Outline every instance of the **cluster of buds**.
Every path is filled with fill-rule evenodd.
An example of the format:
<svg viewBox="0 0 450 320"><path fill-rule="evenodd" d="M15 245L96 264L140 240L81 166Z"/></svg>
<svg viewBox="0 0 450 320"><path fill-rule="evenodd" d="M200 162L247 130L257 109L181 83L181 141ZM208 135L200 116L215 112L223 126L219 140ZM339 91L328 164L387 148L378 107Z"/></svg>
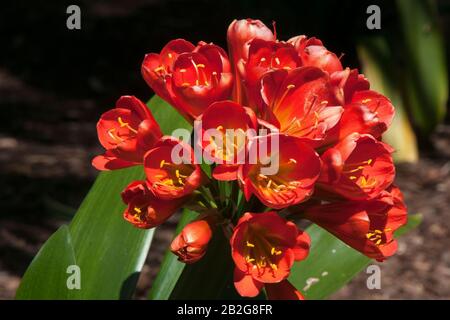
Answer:
<svg viewBox="0 0 450 320"><path fill-rule="evenodd" d="M287 280L293 263L307 258L310 247L310 237L291 220L305 219L320 226L350 246L371 258L382 261L394 254L397 248L394 231L406 223L407 213L401 192L394 184L395 170L391 154L394 150L380 139L393 120L394 108L389 99L370 89L369 81L356 69L344 68L339 57L327 49L319 39L298 36L283 42L259 20L244 19L232 21L227 34L229 54L217 45L201 42L196 46L183 39L171 40L158 54L150 53L145 56L141 70L144 79L156 94L173 106L194 125L196 139L189 143L163 134L148 108L134 96L123 96L118 100L115 108L103 114L97 126L99 141L107 151L93 160L93 165L100 170L112 170L143 164L146 180L133 182L121 193L125 204L124 219L137 227L147 229L160 225L182 207L194 208L202 214L186 226L172 241L171 249L184 263L194 263L207 254L207 247L215 232L224 232L229 238L235 268L234 275L235 288L241 296L254 297L264 288L269 299L303 299L302 294ZM195 147L204 151L202 158L211 165L212 171L208 176L202 169L194 152ZM226 199L222 187L225 182L232 185Z"/></svg>

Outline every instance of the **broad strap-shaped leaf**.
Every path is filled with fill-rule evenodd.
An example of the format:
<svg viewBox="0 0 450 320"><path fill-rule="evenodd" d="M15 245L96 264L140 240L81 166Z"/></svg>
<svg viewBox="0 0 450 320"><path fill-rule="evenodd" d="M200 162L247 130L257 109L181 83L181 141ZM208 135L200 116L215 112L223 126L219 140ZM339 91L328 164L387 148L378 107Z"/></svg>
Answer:
<svg viewBox="0 0 450 320"><path fill-rule="evenodd" d="M407 106L413 117L414 122L425 138L438 124L444 120L446 112L446 104L448 97L448 77L446 64L445 47L442 33L439 28L436 1L430 0L396 0L398 10L400 27L404 38L403 42L397 40L392 43L397 46L393 50L400 50L404 64L404 84Z"/></svg>
<svg viewBox="0 0 450 320"><path fill-rule="evenodd" d="M292 269L289 279L304 295L308 299L323 299L328 297L342 287L367 266L372 260L350 247L323 229L316 225L312 225L306 230L311 237L312 245L309 256L303 261L296 263ZM399 236L409 231L419 225L421 221L421 215L409 216L408 224L397 231L395 236Z"/></svg>
<svg viewBox="0 0 450 320"><path fill-rule="evenodd" d="M138 277L148 252L153 235L154 230L143 230L135 228L123 220L122 213L125 207L120 198L120 193L131 181L144 178L144 174L141 165L131 168L101 173L83 202L69 227L65 227L56 233L42 249L41 253L36 256L25 274L18 291L17 298L22 299L65 299L69 298L84 299L130 299L134 292ZM149 103L155 117L165 134L170 134L174 129L183 128L190 130L191 125L170 106L158 97L154 97ZM66 272L69 263L74 265L74 261L80 269L81 279L81 289L69 290L66 285L66 281L69 276Z"/></svg>
<svg viewBox="0 0 450 320"><path fill-rule="evenodd" d="M16 299L60 299L69 298L71 292L67 287L67 281L68 275L67 271L70 266L76 265L76 259L68 227L64 225L57 230L46 242L39 251L28 269L16 294ZM50 260L54 263L49 264Z"/></svg>

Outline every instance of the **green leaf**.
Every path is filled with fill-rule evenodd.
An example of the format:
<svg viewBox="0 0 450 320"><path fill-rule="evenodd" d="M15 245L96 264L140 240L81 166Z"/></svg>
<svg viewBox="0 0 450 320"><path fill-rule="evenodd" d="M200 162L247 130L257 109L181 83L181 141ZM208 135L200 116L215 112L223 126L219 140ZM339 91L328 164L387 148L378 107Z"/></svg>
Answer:
<svg viewBox="0 0 450 320"><path fill-rule="evenodd" d="M57 230L48 240L39 251L35 257L23 278L20 286L16 293L16 298L21 299L59 299L68 298L70 292L67 288L66 282L68 275L66 272L68 266L72 265L76 265L76 260L68 227L64 225ZM48 261L53 261L53 264L48 264ZM49 286L50 283L55 285Z"/></svg>
<svg viewBox="0 0 450 320"><path fill-rule="evenodd" d="M311 238L312 244L309 256L304 261L296 262L292 269L289 279L304 295L308 299L323 299L328 297L342 287L368 265L372 260L350 247L317 225L312 225L306 230ZM395 236L399 236L413 229L419 225L421 221L421 215L414 215L410 217L407 225L398 230Z"/></svg>
<svg viewBox="0 0 450 320"><path fill-rule="evenodd" d="M41 253L37 255L25 273L17 294L17 299L25 299L29 298L42 299L49 297L56 299L74 298L79 299L127 299L132 297L142 267L148 252L153 235L154 230L143 230L135 228L123 220L122 213L125 207L120 198L120 193L131 181L144 178L144 174L141 165L136 167L101 173L80 207L69 227L55 233L43 247ZM155 117L165 134L169 134L175 129L180 128L191 129L191 125L170 106L158 97L153 97L149 103ZM72 290L64 289L68 275L66 271L69 263L73 264L74 260L80 268L81 274L81 290ZM72 255L75 259L68 259Z"/></svg>
<svg viewBox="0 0 450 320"><path fill-rule="evenodd" d="M399 19L404 41L396 41L405 63L405 71L404 84L408 107L418 128L424 136L428 135L445 117L448 94L448 80L443 35L439 29L436 2L431 0L396 0L399 15Z"/></svg>

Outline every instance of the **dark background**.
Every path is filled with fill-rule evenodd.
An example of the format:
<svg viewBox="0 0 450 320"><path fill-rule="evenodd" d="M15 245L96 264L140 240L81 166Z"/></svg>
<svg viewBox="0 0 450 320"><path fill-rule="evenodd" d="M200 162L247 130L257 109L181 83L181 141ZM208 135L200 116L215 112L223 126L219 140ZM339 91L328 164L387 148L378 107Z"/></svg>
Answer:
<svg viewBox="0 0 450 320"><path fill-rule="evenodd" d="M21 276L41 245L60 224L69 221L98 173L89 164L93 156L101 152L96 136L95 124L101 113L112 107L119 96L132 93L146 102L153 94L140 76L140 65L146 52L158 52L172 38L184 38L194 42L202 40L226 47L226 29L233 18L259 18L269 25L276 20L278 38L286 39L298 34L320 37L329 49L339 54L344 52L343 65L359 67L354 45L356 40L371 33L395 29L398 19L389 1L210 1L179 0L79 1L15 1L0 3L0 285L0 298L12 298ZM431 143L421 145L421 159L418 164L399 165L398 182L404 191L411 213L421 212L425 218L420 228L401 240L398 255L382 265L383 271L382 290L374 292L367 289L362 274L334 298L450 298L450 254L448 249L450 232L450 127L447 120L430 138ZM172 236L171 231L176 222L173 218L167 225L159 230L139 284L138 297L142 297L156 272L158 263ZM371 31L366 29L366 7L371 4L379 4L382 12L382 31ZM81 7L81 30L67 30L66 25L66 7L74 3ZM450 1L438 1L442 27L448 40L450 28Z"/></svg>

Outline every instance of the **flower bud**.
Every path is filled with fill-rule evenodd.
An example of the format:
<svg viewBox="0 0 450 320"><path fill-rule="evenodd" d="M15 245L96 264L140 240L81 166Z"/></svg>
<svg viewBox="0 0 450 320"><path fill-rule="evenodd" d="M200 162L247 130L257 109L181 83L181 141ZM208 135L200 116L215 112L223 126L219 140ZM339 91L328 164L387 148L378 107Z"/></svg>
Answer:
<svg viewBox="0 0 450 320"><path fill-rule="evenodd" d="M186 263L193 263L198 261L205 255L208 244L212 236L212 230L210 222L205 219L201 219L190 223L184 227L180 234L171 242L171 251L178 256L179 261Z"/></svg>

